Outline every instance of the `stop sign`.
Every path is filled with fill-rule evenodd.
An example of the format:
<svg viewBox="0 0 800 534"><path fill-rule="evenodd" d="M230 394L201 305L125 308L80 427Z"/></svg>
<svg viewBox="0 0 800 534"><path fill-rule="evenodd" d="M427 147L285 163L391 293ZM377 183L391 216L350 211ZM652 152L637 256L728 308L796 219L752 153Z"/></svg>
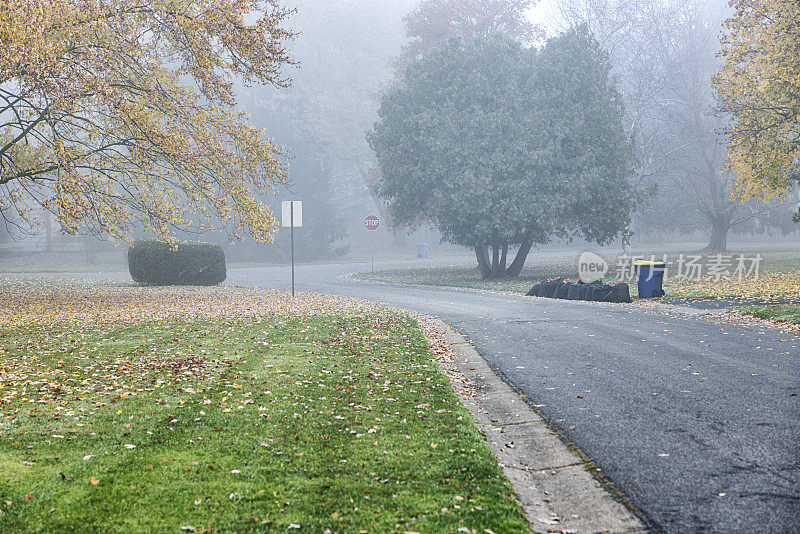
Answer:
<svg viewBox="0 0 800 534"><path fill-rule="evenodd" d="M370 215L365 218L364 225L365 228L370 231L374 231L378 229L380 225L380 221L378 217L374 215Z"/></svg>

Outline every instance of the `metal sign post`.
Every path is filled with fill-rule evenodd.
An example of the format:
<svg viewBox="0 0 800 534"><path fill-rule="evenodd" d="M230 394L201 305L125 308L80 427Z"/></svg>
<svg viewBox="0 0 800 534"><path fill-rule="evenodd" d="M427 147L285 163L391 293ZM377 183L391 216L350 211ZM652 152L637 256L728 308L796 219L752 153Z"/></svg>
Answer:
<svg viewBox="0 0 800 534"><path fill-rule="evenodd" d="M294 249L294 227L302 227L302 201L282 201L282 227L290 227L291 255L291 274L292 296L295 297L295 272Z"/></svg>
<svg viewBox="0 0 800 534"><path fill-rule="evenodd" d="M292 295L294 298L295 294L295 273L294 250L294 209L290 209L290 225L291 257L291 262L292 266L291 273Z"/></svg>
<svg viewBox="0 0 800 534"><path fill-rule="evenodd" d="M365 228L369 231L376 231L380 226L380 219L375 215L368 215L365 219L364 224ZM374 273L374 237L371 241L371 257L372 273Z"/></svg>

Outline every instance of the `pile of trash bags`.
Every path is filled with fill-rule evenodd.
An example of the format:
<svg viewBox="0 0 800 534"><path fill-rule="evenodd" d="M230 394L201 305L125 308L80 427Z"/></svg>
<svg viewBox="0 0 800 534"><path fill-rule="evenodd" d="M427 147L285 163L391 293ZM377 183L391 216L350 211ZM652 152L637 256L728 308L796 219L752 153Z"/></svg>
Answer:
<svg viewBox="0 0 800 534"><path fill-rule="evenodd" d="M628 284L622 283L611 285L598 281L587 283L580 281L572 282L568 279L558 277L545 280L535 285L525 295L571 300L581 300L601 302L626 303L632 303Z"/></svg>

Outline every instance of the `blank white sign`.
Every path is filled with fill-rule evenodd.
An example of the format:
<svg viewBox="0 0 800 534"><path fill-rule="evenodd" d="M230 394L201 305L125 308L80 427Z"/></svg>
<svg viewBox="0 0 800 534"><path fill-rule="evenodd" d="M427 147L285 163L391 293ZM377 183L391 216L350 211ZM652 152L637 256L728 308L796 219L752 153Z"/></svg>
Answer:
<svg viewBox="0 0 800 534"><path fill-rule="evenodd" d="M292 211L293 213L293 227L302 227L302 201L282 201L282 227L292 227Z"/></svg>

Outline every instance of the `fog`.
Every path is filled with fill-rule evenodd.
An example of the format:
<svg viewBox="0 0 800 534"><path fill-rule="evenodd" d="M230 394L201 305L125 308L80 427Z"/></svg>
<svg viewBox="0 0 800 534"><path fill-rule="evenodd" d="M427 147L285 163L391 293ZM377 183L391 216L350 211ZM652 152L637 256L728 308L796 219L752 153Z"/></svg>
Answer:
<svg viewBox="0 0 800 534"><path fill-rule="evenodd" d="M731 13L726 0L675 2L660 0L543 0L526 11L526 21L537 29L537 36L523 46L542 48L549 39L579 24L586 24L608 54L611 70L625 106L624 128L635 142L639 164L630 181L646 199L632 215L630 227L634 247L670 246L696 250L718 251L774 243L780 245L800 243L800 226L790 219L800 200L796 190L784 201L731 201L731 189L735 176L725 168L725 137L722 132L729 119L721 109L709 81L718 69L721 23ZM386 200L378 197L373 182L379 165L365 138L376 122L383 95L401 83L402 66L397 62L409 40L407 18L419 5L419 0L292 0L284 5L297 9L287 23L298 35L288 46L297 64L283 73L292 79L288 89L265 86L238 86L238 107L251 116L253 123L285 147L290 167L290 184L281 187L276 196L266 192L261 199L278 212L282 200L302 200L306 222L297 235L296 257L307 262L363 258L375 247L385 257L414 257L418 243L427 243L432 254L471 255L469 248L444 241L434 221L419 220L414 226L392 224ZM67 251L92 255L92 251L113 250L104 236L60 236L54 219L49 215L31 235L12 235L0 229L2 252ZM225 234L206 234L198 238L223 245L229 257L238 261L280 263L288 260L288 232L280 232L274 244L231 243ZM554 250L599 248L583 236L553 236L533 249ZM364 230L364 217L371 214L381 217L381 228L372 234ZM608 250L622 249L621 237L606 244Z"/></svg>
<svg viewBox="0 0 800 534"><path fill-rule="evenodd" d="M608 54L626 110L626 130L636 138L641 164L632 181L648 195L645 205L632 216L633 245L647 246L667 243L699 249L724 250L736 243L799 242L798 225L790 220L799 200L796 192L784 203L738 202L730 201L732 175L724 169L725 139L721 131L728 119L719 109L710 81L719 66L718 52L722 20L731 14L726 0L694 2L595 0L544 0L530 8L526 18L546 35L525 45L541 47L547 39L579 23L587 23ZM278 197L301 199L308 203L308 221L319 221L320 226L304 229L308 258L350 251L365 252L367 239L375 238L385 252L411 252L418 241L456 253L458 249L439 242L438 231L423 224L417 229L383 227L373 236L363 230L363 218L372 212L383 217L385 208L369 189L370 170L375 160L363 137L376 119L382 91L396 82L394 63L407 40L403 20L419 3L414 1L377 1L321 2L308 0L299 3L291 24L301 33L291 47L300 65L292 72L293 86L287 91L264 88L242 89L241 106L291 151L293 187ZM590 245L579 239L569 242L556 238L544 248L580 248ZM276 247L286 246L280 236Z"/></svg>

